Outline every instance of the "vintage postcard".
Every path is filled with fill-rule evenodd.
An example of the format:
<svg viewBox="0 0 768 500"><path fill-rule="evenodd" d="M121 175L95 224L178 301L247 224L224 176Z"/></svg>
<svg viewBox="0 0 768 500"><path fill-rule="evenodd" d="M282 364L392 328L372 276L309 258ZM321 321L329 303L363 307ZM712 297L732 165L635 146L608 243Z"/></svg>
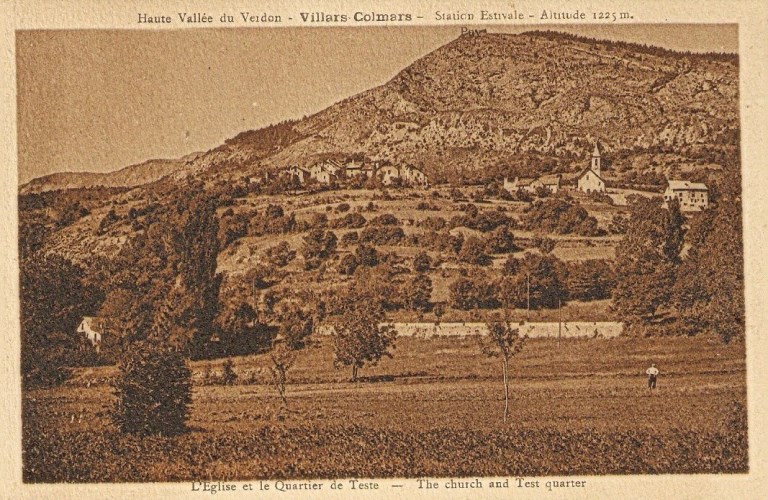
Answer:
<svg viewBox="0 0 768 500"><path fill-rule="evenodd" d="M3 26L8 48L6 145L4 242L9 253L5 302L8 424L13 430L6 473L13 497L56 495L216 497L391 496L585 498L623 496L760 498L765 488L762 407L762 268L764 120L765 7L756 2L727 3L504 3L284 3L210 2L123 5L17 3Z"/></svg>

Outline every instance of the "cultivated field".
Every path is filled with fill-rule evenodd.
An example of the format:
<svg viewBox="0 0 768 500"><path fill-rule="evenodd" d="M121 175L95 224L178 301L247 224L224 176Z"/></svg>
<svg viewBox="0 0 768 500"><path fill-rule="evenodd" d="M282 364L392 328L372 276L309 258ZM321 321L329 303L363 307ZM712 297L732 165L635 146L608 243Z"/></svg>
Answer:
<svg viewBox="0 0 768 500"><path fill-rule="evenodd" d="M223 361L192 362L195 384L189 434L174 438L140 438L118 435L107 419L113 396L107 382L116 372L110 367L80 371L62 388L29 391L24 394L24 477L26 481L132 481L281 478L558 475L586 474L729 472L747 472L745 352L743 344L727 345L702 338L531 340L512 362L510 416L506 424L502 423L503 393L499 360L482 357L474 339L398 339L394 357L362 371L360 383L348 383L349 372L333 370L331 346L323 344L304 351L289 376L288 411L281 411L279 399L268 383L267 356L235 357L236 385L219 385ZM653 361L662 370L658 389L651 394L645 386L644 369Z"/></svg>

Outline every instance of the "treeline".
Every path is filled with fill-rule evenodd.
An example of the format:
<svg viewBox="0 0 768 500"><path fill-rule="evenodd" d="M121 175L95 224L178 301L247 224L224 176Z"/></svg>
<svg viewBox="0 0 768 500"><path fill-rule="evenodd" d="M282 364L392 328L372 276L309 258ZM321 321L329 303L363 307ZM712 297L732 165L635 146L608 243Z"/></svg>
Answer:
<svg viewBox="0 0 768 500"><path fill-rule="evenodd" d="M636 197L631 204L626 234L616 251L615 273L617 282L612 295L614 309L635 333L644 335L709 333L720 336L724 342L744 338L744 267L740 200L724 197L702 213L694 216L688 227L674 200L666 210L660 207L659 199L647 199ZM686 252L682 252L686 242L690 246Z"/></svg>
<svg viewBox="0 0 768 500"><path fill-rule="evenodd" d="M726 62L734 65L738 65L739 59L738 54L717 52L705 52L677 51L656 46L631 42L601 39L557 31L549 30L533 30L522 33L525 35L541 37L553 41L571 41L592 44L599 44L611 47L661 57L667 57L677 59L687 59L693 61L699 60L708 61L717 61Z"/></svg>

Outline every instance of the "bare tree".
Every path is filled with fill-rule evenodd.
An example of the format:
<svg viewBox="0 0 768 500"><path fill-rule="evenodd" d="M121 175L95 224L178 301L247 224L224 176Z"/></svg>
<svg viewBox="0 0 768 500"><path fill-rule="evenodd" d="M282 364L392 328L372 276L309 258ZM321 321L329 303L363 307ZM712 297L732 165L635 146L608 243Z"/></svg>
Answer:
<svg viewBox="0 0 768 500"><path fill-rule="evenodd" d="M509 403L509 359L515 355L523 349L526 337L519 336L519 329L514 327L508 317L503 318L497 317L492 321L487 323L488 331L488 337L480 337L480 346L483 353L489 357L500 357L502 361L504 392L505 390L505 404L503 418L505 424L507 420Z"/></svg>
<svg viewBox="0 0 768 500"><path fill-rule="evenodd" d="M296 350L291 348L286 343L280 343L275 345L270 353L270 357L272 364L269 368L273 386L281 399L284 408L287 408L286 388L287 382L287 372L294 365L296 358Z"/></svg>

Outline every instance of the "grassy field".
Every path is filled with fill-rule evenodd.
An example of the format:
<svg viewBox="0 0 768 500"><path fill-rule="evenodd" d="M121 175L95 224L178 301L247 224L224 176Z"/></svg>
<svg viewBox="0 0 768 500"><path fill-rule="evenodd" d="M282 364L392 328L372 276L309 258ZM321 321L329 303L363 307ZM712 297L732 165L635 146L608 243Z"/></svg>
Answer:
<svg viewBox="0 0 768 500"><path fill-rule="evenodd" d="M333 370L331 346L322 344L305 351L289 375L288 411L281 411L279 399L268 383L266 355L235 358L236 385L217 385L223 360L192 362L195 384L189 434L173 438L139 438L119 435L110 425L111 390L107 382L117 372L111 367L78 371L62 388L29 391L24 394L24 476L26 481L124 481L214 479L442 476L650 473L739 472L747 471L745 356L743 344L725 346L704 338L678 338L591 340L531 340L512 362L510 416L506 424L502 421L503 399L499 360L481 356L473 339L399 339L393 357L361 372L363 380L351 384L348 371ZM653 361L662 369L658 389L652 393L645 386L644 369Z"/></svg>

